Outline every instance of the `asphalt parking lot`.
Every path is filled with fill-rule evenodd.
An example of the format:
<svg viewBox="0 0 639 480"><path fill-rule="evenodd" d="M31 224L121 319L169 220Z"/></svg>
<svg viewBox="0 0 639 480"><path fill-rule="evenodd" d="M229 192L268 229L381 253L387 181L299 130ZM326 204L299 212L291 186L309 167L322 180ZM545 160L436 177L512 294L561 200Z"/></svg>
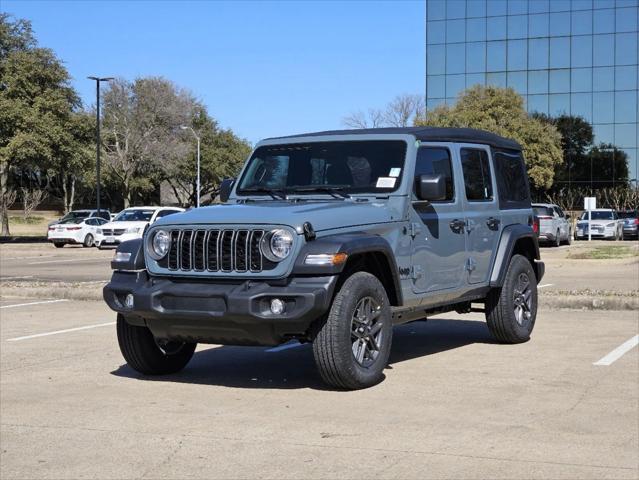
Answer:
<svg viewBox="0 0 639 480"><path fill-rule="evenodd" d="M481 315L446 314L396 328L392 355L384 383L363 392L327 391L316 372L309 344L277 349L202 345L185 371L173 376L143 378L125 365L117 347L113 314L102 303L54 298L26 298L0 293L0 478L12 478L594 478L639 478L639 353L636 346L620 356L615 351L639 332L638 311L557 311L541 308L531 342L520 345L494 344ZM3 245L0 277L9 278L8 265L21 262L58 261L14 268L11 273L39 280L55 275L91 282L108 278L108 260L113 253L87 249L37 250L19 254ZM571 262L556 248L549 255L548 275L542 284L585 283L583 270L568 276ZM619 267L603 269L612 284L639 290L639 263L630 261L630 277ZM53 273L39 273L37 266L56 265ZM600 263L594 263L590 277L599 275Z"/></svg>

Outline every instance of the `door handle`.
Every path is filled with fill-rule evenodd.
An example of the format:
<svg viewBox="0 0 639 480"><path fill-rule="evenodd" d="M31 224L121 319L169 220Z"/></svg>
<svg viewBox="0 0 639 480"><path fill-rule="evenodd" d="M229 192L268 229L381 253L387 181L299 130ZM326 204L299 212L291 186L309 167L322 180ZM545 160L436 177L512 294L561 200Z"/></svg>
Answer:
<svg viewBox="0 0 639 480"><path fill-rule="evenodd" d="M492 230L496 230L499 227L500 221L499 219L493 217L489 217L486 221L487 226Z"/></svg>
<svg viewBox="0 0 639 480"><path fill-rule="evenodd" d="M452 231L456 233L460 233L463 229L465 227L466 223L465 221L457 219L450 221L449 225Z"/></svg>

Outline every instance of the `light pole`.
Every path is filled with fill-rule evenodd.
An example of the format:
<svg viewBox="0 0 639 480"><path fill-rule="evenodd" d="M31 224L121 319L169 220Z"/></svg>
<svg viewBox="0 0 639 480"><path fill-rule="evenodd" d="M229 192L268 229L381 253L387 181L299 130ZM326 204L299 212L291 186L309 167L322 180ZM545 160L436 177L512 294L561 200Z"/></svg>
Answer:
<svg viewBox="0 0 639 480"><path fill-rule="evenodd" d="M97 216L100 216L100 198L101 194L100 189L100 139L100 82L113 80L113 77L100 77L90 76L86 78L96 81L96 151L97 155L96 166L96 176L97 212Z"/></svg>
<svg viewBox="0 0 639 480"><path fill-rule="evenodd" d="M196 185L196 208L200 208L200 138L197 134L192 127L188 126L181 125L179 129L186 130L190 130L196 138L197 142L197 164Z"/></svg>

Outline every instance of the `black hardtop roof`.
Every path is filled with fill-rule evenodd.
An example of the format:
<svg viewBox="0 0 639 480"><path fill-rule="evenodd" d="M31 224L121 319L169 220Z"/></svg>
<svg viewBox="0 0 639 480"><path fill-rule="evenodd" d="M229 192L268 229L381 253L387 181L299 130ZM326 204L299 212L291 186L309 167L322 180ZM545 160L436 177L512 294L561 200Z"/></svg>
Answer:
<svg viewBox="0 0 639 480"><path fill-rule="evenodd" d="M522 150L521 146L516 141L482 130L466 128L422 127L391 127L389 128L379 128L357 129L337 130L316 132L280 137L269 138L268 140L284 139L302 137L313 137L339 135L376 135L405 134L414 136L417 140L428 142L447 142L470 143L486 144L498 148L502 148L516 150Z"/></svg>

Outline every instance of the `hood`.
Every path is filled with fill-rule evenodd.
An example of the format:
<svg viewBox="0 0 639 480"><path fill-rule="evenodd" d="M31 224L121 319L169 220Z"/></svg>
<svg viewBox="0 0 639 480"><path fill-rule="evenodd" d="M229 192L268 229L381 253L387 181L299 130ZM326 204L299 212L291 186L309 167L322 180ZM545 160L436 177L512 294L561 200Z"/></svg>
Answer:
<svg viewBox="0 0 639 480"><path fill-rule="evenodd" d="M315 231L319 231L353 226L384 223L399 220L398 208L391 208L392 200L374 201L330 200L328 201L305 201L301 202L281 201L266 201L237 204L223 204L199 208L166 217L157 221L154 225L216 224L288 225L300 232L303 224L308 221L312 224Z"/></svg>

